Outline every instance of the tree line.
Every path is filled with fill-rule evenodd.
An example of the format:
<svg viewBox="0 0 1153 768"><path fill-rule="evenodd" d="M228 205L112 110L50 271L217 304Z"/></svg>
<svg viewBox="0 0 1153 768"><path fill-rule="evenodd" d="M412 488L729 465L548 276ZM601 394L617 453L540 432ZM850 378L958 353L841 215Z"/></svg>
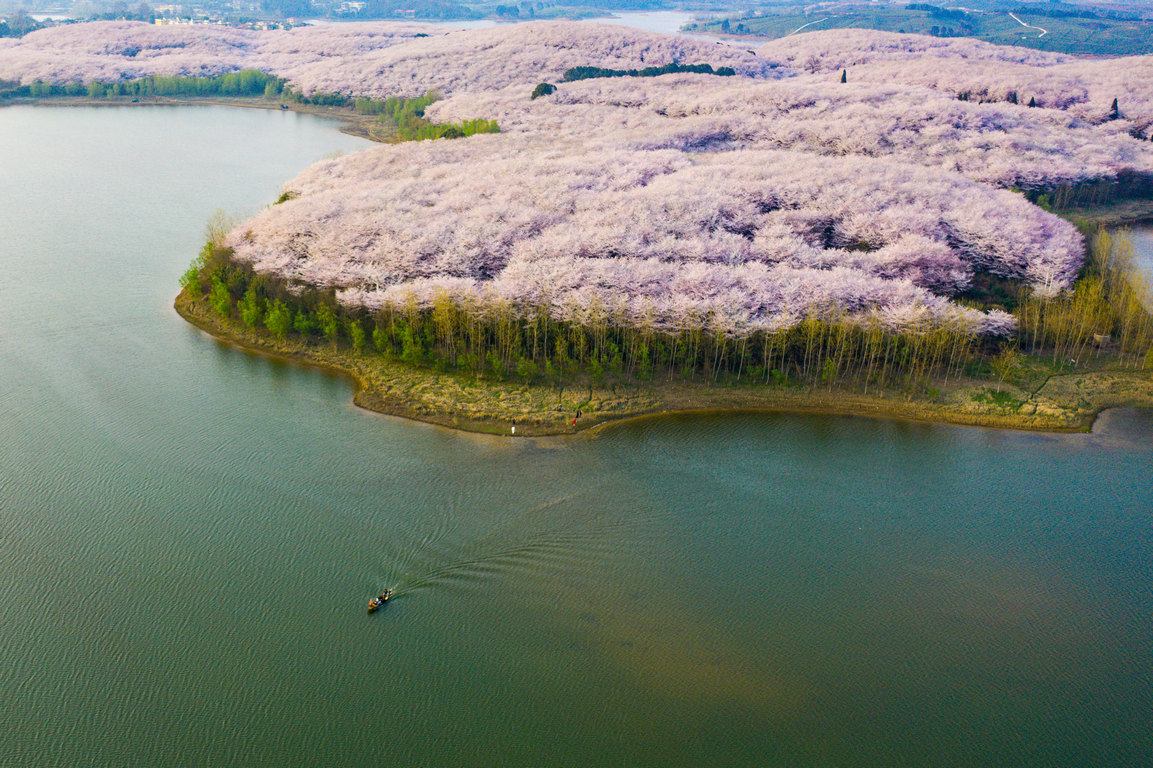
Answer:
<svg viewBox="0 0 1153 768"><path fill-rule="evenodd" d="M391 97L382 100L365 97L353 97L338 93L317 92L307 95L297 93L287 86L282 95L285 100L302 104L350 108L362 115L376 116L377 123L391 127L396 141L413 141L460 138L482 133L500 133L498 121L480 118L453 123L434 123L424 117L424 109L442 97L438 91L430 90L422 96L413 98Z"/></svg>
<svg viewBox="0 0 1153 768"><path fill-rule="evenodd" d="M926 386L931 380L948 380L964 373L975 352L986 344L970 326L938 324L893 333L877 321L860 322L836 311L815 307L795 326L734 337L712 313L688 313L678 333L657 330L650 318L631 324L618 309L593 305L579 321L558 320L548 300L524 305L493 297L437 295L430 307L419 307L415 298L371 312L339 304L332 289L318 290L259 273L233 259L231 249L210 242L182 279L183 288L206 302L223 318L282 339L292 337L442 370L466 371L497 379L514 378L552 382L642 380L734 381L870 388Z"/></svg>
<svg viewBox="0 0 1153 768"><path fill-rule="evenodd" d="M721 76L735 76L735 69L728 66L719 67L715 69L709 64L683 64L675 62L660 66L623 70L584 66L573 67L565 71L561 81L568 82L586 79L625 77L654 77L667 74L678 73L688 73L707 74Z"/></svg>
<svg viewBox="0 0 1153 768"><path fill-rule="evenodd" d="M1153 175L1129 169L1120 169L1113 178L1101 178L1072 183L1051 185L1043 189L1023 190L1023 194L1032 202L1048 211L1066 211L1077 208L1104 205L1127 200L1153 198Z"/></svg>
<svg viewBox="0 0 1153 768"><path fill-rule="evenodd" d="M1015 312L1020 327L1016 338L1008 342L981 336L964 316L893 330L872 317L854 318L832 307L811 307L796 325L737 336L713 313L688 313L677 333L655 329L652 316L630 321L621 309L593 304L576 320L560 320L547 298L531 304L491 296L437 294L430 307L420 307L414 295L373 312L339 303L333 288L317 289L256 272L222 245L222 229L204 248L180 281L189 294L206 301L220 317L283 340L290 337L440 370L466 371L482 377L553 383L671 380L755 383L869 390L897 388L933 393L933 387L964 375L1002 379L1018 365L1021 352L1050 357L1056 366L1073 366L1109 348L1123 367L1153 370L1153 295L1132 277L1132 246L1127 238L1099 230L1092 240L1090 259L1073 290L1045 300L1023 287Z"/></svg>
<svg viewBox="0 0 1153 768"><path fill-rule="evenodd" d="M231 249L210 241L182 279L183 288L208 303L221 317L283 340L290 337L441 370L467 371L482 377L555 383L671 380L755 383L869 390L896 388L926 392L962 375L1003 378L1017 365L1020 352L1051 356L1062 366L1098 353L1103 343L1114 345L1121 364L1133 368L1153 368L1153 326L1148 295L1129 279L1131 248L1125 240L1101 231L1094 240L1092 260L1073 291L1045 301L1025 292L1017 306L1020 334L1010 343L983 337L961 317L893 330L874 318L853 318L833 308L811 307L799 322L789 327L735 335L712 313L689 313L676 333L656 329L650 317L630 322L619 309L594 304L577 320L559 320L547 299L524 305L496 297L436 295L431 307L420 307L414 296L372 312L338 303L333 288L319 290L258 273L234 259Z"/></svg>
<svg viewBox="0 0 1153 768"><path fill-rule="evenodd" d="M209 77L151 76L128 81L55 84L39 81L24 86L0 82L0 98L27 97L84 97L96 99L127 97L142 98L159 96L180 97L226 96L231 97L261 97L301 104L350 108L360 114L377 116L377 121L394 127L396 140L405 141L466 137L479 133L496 133L500 130L497 121L480 118L453 123L433 123L424 117L425 108L442 97L435 89L417 98L390 97L386 99L355 98L338 93L317 93L306 95L295 92L285 80L257 70L243 70L238 72Z"/></svg>
<svg viewBox="0 0 1153 768"><path fill-rule="evenodd" d="M9 37L21 37L30 32L43 28L42 24L33 19L25 8L18 8L5 19L0 19L0 38Z"/></svg>
<svg viewBox="0 0 1153 768"><path fill-rule="evenodd" d="M500 131L497 121L480 118L453 123L433 123L424 117L425 108L441 98L439 91L431 90L420 97L410 98L392 97L382 100L361 97L351 101L352 108L359 114L376 116L378 122L392 126L399 141L425 140L445 138L459 138L482 133L496 133Z"/></svg>
<svg viewBox="0 0 1153 768"><path fill-rule="evenodd" d="M1127 235L1100 228L1090 234L1088 257L1072 289L1046 299L1021 283L1012 309L1019 332L1009 341L981 335L971 314L961 313L895 329L884 325L877 316L852 317L834 306L810 306L793 325L738 334L719 314L688 311L675 333L657 327L651 310L639 319L627 316L623 305L612 307L593 301L580 312L569 306L559 313L547 296L520 303L495 295L437 293L429 306L420 306L414 293L374 311L338 302L335 288L320 288L257 272L223 243L232 224L221 211L208 224L208 240L180 280L190 297L206 301L221 318L284 340L290 337L441 370L463 371L500 380L510 377L553 383L671 380L739 382L868 390L892 388L926 391L962 376L997 377L998 383L1019 364L1021 353L1050 358L1056 368L1076 368L1107 351L1122 368L1153 370L1153 287L1136 270L1133 243Z"/></svg>
<svg viewBox="0 0 1153 768"><path fill-rule="evenodd" d="M1146 281L1137 276L1132 242L1127 236L1099 228L1091 242L1089 259L1073 289L1048 300L1041 300L1026 291L1020 297L1015 314L1018 320L1020 349L1039 355L1051 355L1053 363L1074 364L1090 355L1097 355L1105 345L1116 354L1122 365L1135 369L1153 369L1153 292Z"/></svg>
<svg viewBox="0 0 1153 768"><path fill-rule="evenodd" d="M110 82L92 81L88 83L76 82L58 84L39 81L10 89L7 95L37 97L79 97L98 98L173 96L193 97L200 96L222 96L278 98L287 87L284 80L257 70L243 70L238 72L206 77L165 76L157 75L131 80Z"/></svg>

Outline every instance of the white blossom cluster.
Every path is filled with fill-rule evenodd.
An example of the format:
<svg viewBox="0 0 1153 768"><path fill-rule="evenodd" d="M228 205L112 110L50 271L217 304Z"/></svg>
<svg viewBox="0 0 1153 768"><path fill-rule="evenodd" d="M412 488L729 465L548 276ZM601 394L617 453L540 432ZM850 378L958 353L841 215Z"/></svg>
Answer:
<svg viewBox="0 0 1153 768"><path fill-rule="evenodd" d="M838 71L866 63L903 61L912 62L935 61L945 59L1021 64L1039 67L1077 61L1077 57L1013 46L1001 46L969 38L945 38L862 29L837 29L780 38L763 45L760 53L774 57L797 70L816 71Z"/></svg>
<svg viewBox="0 0 1153 768"><path fill-rule="evenodd" d="M498 120L504 131L549 131L552 135L583 136L591 127L602 135L617 131L621 144L643 148L671 148L694 152L747 148L781 148L827 156L855 155L892 158L1008 188L1037 188L1116 176L1122 170L1153 172L1153 147L1122 132L1107 130L1070 117L1060 110L1029 108L1020 104L967 102L921 85L841 84L838 78L796 77L774 81L689 75L639 79L596 79L567 84L550 97L529 101L520 85L496 91L460 94L434 105L428 113L439 120L454 121L478 115Z"/></svg>
<svg viewBox="0 0 1153 768"><path fill-rule="evenodd" d="M940 40L930 37L863 30L834 30L817 34L798 35L773 41L757 49L759 54L801 71L813 73L827 80L844 72L851 82L927 87L952 96L967 94L972 101L1006 101L1012 93L1023 106L1034 100L1038 108L1060 110L1068 116L1119 133L1135 133L1148 140L1153 122L1153 56L1135 56L1111 59L1085 59L963 39ZM1112 120L1112 102L1117 99L1120 119Z"/></svg>
<svg viewBox="0 0 1153 768"><path fill-rule="evenodd" d="M850 30L797 35L750 52L733 46L600 25L539 23L447 32L427 25L352 24L277 32L164 28L117 22L56 28L0 43L0 80L106 80L152 74L207 74L253 67L288 79L297 90L369 96L414 95L435 88L448 96L425 113L432 121L495 118L502 134L386 146L316 164L285 186L294 196L242 224L228 237L238 256L256 267L309 285L337 287L343 300L373 308L389 303L429 305L442 290L464 301L508 300L521 307L546 304L559 319L583 320L598 312L673 331L690 318L710 317L716 331L733 334L789 326L813 311L876 319L892 329L939 321L994 335L1010 332L1014 320L1002 311L981 312L954 301L979 271L1022 281L1044 296L1068 289L1085 256L1077 230L1006 188L1038 188L1153 173L1153 143L1143 140L1153 122L1153 56L1100 62L970 41ZM682 74L560 82L568 67L640 68L674 62L734 67L737 77ZM532 88L544 80L559 85L554 94L530 100Z"/></svg>
<svg viewBox="0 0 1153 768"><path fill-rule="evenodd" d="M1073 228L1012 193L922 168L866 158L825 158L791 151L747 150L692 154L677 151L611 148L602 141L558 141L526 133L482 136L460 141L409 143L317 163L287 186L299 196L271 207L234 231L229 241L241 259L270 272L308 284L339 286L345 300L371 307L415 300L426 307L441 289L459 297L499 297L524 306L546 301L560 319L581 318L591 305L612 308L635 323L646 317L657 327L675 329L688 315L724 317L724 331L735 333L792 324L813 309L877 316L892 327L930 319L966 322L983 333L1003 333L1013 324L1009 316L960 308L946 297L967 286L976 268L1025 280L1048 294L1068 285L1080 262L1081 241Z"/></svg>
<svg viewBox="0 0 1153 768"><path fill-rule="evenodd" d="M449 31L436 25L369 23L309 26L285 30L249 31L217 26L162 26L120 21L58 26L34 32L20 39L0 39L0 79L22 83L113 82L149 76L207 76L254 68L286 79L300 93L326 92L360 96L416 96L434 88L444 92L498 88L511 83L559 79L567 69L580 66L628 69L677 63L729 66L744 76L778 76L774 64L748 51L685 37L645 32L616 26L551 22Z"/></svg>
<svg viewBox="0 0 1153 768"><path fill-rule="evenodd" d="M117 21L57 26L33 32L22 38L0 39L0 79L26 84L38 81L56 84L97 81L114 82L154 75L173 76L211 76L248 68L260 33L217 26L157 26L139 22Z"/></svg>

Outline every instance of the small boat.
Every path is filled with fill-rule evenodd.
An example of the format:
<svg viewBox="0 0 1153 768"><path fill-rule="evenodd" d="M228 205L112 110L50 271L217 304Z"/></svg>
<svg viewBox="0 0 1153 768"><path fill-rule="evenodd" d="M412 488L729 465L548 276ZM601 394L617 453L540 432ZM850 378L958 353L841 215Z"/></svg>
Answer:
<svg viewBox="0 0 1153 768"><path fill-rule="evenodd" d="M392 597L392 591L387 589L380 595L370 600L368 604L368 612L371 613L379 609L388 600Z"/></svg>

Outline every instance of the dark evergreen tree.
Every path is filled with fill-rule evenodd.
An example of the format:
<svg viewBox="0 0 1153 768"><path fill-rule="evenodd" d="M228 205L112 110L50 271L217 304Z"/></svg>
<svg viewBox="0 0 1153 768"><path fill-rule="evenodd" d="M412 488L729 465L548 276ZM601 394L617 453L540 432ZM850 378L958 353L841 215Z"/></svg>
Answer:
<svg viewBox="0 0 1153 768"><path fill-rule="evenodd" d="M661 66L656 66L639 69L619 70L587 66L578 66L566 70L562 78L563 83L586 79L621 77L654 77L674 73L688 73L707 74L721 76L732 76L736 74L734 68L726 66L722 66L715 69L709 64L682 64L678 62L674 62Z"/></svg>

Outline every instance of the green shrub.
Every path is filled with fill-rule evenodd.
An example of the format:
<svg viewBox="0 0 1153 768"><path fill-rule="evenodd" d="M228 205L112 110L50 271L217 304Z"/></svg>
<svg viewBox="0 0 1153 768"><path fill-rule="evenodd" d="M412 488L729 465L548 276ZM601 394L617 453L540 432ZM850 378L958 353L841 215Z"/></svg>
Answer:
<svg viewBox="0 0 1153 768"><path fill-rule="evenodd" d="M518 362L517 367L517 375L525 381L528 381L537 375L539 372L537 365L527 358L522 357Z"/></svg>
<svg viewBox="0 0 1153 768"><path fill-rule="evenodd" d="M226 318L231 315L232 305L232 298L227 286L223 282L219 276L214 276L212 280L212 290L210 296L210 302L213 307L220 316Z"/></svg>
<svg viewBox="0 0 1153 768"><path fill-rule="evenodd" d="M556 86L546 82L542 82L535 87L531 94L530 99L534 100L538 98L552 94L556 91Z"/></svg>
<svg viewBox="0 0 1153 768"><path fill-rule="evenodd" d="M292 315L290 310L281 300L277 299L270 304L264 318L264 323L268 330L278 338L283 340L292 328Z"/></svg>

